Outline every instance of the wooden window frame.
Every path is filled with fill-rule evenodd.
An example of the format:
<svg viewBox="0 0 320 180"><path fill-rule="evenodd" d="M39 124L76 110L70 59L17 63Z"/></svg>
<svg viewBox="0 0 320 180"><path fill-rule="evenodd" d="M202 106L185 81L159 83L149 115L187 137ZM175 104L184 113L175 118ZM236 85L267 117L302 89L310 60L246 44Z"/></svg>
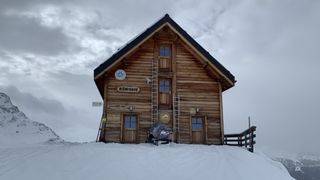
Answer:
<svg viewBox="0 0 320 180"><path fill-rule="evenodd" d="M124 124L123 125L125 129L129 129L136 130L137 128L137 118L138 120L137 114L123 114L123 122ZM130 128L125 127L126 123L126 117L130 117L130 124L131 126L132 122L131 118L134 117L135 117L135 126L133 129L130 125Z"/></svg>
<svg viewBox="0 0 320 180"><path fill-rule="evenodd" d="M172 49L171 44L161 43L159 46L159 50L158 48L159 52L159 57L164 58L171 58L172 54ZM164 48L164 49L168 48L169 52L169 54L167 55L161 55L161 49Z"/></svg>
<svg viewBox="0 0 320 180"><path fill-rule="evenodd" d="M163 93L168 93L169 95L169 104L164 104L160 103L160 97L161 99L160 95L158 96L159 108L162 109L171 109L172 107L172 79L168 78L159 78L158 81L159 85L158 83L158 94ZM169 81L169 91L160 91L160 82L163 80Z"/></svg>
<svg viewBox="0 0 320 180"><path fill-rule="evenodd" d="M199 115L193 116L195 115L191 116L191 127L192 131L199 131L204 130L204 124L205 126L204 120L205 122L205 116L200 115L199 117ZM194 128L193 125L201 125L201 127ZM197 120L196 121L196 123L193 123L193 119ZM201 119L201 123L198 122L199 119Z"/></svg>
<svg viewBox="0 0 320 180"><path fill-rule="evenodd" d="M159 72L171 72L172 68L172 44L170 43L161 43L159 44L158 53L159 56L158 57ZM164 47L169 49L169 54L167 55L161 55L161 48ZM168 68L160 68L161 61L168 61L167 64L168 64Z"/></svg>
<svg viewBox="0 0 320 180"><path fill-rule="evenodd" d="M169 84L171 84L171 80L170 79L162 78L160 79L159 80L159 92L170 93L170 92L172 89L171 85ZM167 84L164 84L164 88L168 88L168 90L166 91L161 91L161 81L169 82L168 86L165 85Z"/></svg>

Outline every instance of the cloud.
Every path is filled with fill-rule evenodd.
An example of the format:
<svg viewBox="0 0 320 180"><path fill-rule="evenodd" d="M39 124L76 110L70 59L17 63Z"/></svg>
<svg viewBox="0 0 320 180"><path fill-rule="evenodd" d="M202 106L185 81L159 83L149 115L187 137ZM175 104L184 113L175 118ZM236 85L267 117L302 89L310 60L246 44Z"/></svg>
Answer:
<svg viewBox="0 0 320 180"><path fill-rule="evenodd" d="M68 44L69 39L58 29L52 29L44 27L40 25L34 20L21 17L1 15L0 18L1 23L0 30L0 48L8 51L15 52L31 53L45 55L53 55L58 54L67 50Z"/></svg>
<svg viewBox="0 0 320 180"><path fill-rule="evenodd" d="M13 97L13 101L20 106L30 111L30 110L36 112L42 112L50 114L55 116L63 114L67 111L61 102L43 97L40 98L36 97L29 93L24 93L18 90L16 87L12 86L7 86L9 87L1 87L2 91L7 93L10 97Z"/></svg>
<svg viewBox="0 0 320 180"><path fill-rule="evenodd" d="M83 138L94 137L95 133L88 135L75 134L71 132L94 132L98 126L101 110L90 107L92 101L101 100L92 78L93 69L129 40L144 30L162 16L167 13L228 69L233 73L238 81L235 87L224 93L224 111L226 132L239 132L247 127L247 116L251 115L253 123L258 126L258 146L268 146L287 149L298 152L319 152L320 148L317 143L306 144L310 137L320 136L318 131L320 115L318 109L320 100L317 94L320 90L319 78L320 56L318 49L320 25L319 16L320 3L316 1L303 2L298 0L282 1L219 0L198 2L194 0L182 1L151 1L147 0L135 1L97 1L41 1L35 0L21 1L2 1L0 9L0 86L10 88L20 96L13 94L24 103L21 107L28 106L28 114L38 120L44 119L52 126L67 137L77 136ZM62 112L60 117L48 110L57 107L57 113ZM39 109L47 115L39 115Z"/></svg>

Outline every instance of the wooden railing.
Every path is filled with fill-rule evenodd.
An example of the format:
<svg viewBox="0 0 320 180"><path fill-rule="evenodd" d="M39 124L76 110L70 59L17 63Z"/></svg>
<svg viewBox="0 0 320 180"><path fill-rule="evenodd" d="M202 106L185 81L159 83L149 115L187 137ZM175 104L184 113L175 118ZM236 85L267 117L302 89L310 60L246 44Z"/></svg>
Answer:
<svg viewBox="0 0 320 180"><path fill-rule="evenodd" d="M225 134L224 137L224 143L225 145L234 146L244 147L251 152L255 151L254 150L254 144L256 144L255 140L256 134L253 133L256 131L256 126L251 126L250 128L246 130L241 133L237 134Z"/></svg>

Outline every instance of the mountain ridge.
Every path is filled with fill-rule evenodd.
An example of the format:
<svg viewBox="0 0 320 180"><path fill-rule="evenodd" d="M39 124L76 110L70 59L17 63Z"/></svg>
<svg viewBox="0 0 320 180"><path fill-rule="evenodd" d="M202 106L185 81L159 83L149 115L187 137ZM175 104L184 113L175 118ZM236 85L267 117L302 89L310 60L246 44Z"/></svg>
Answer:
<svg viewBox="0 0 320 180"><path fill-rule="evenodd" d="M34 144L32 143L52 142L63 141L53 130L44 124L36 121L30 120L24 113L20 111L18 107L12 104L10 97L4 93L0 92L0 144L5 145Z"/></svg>

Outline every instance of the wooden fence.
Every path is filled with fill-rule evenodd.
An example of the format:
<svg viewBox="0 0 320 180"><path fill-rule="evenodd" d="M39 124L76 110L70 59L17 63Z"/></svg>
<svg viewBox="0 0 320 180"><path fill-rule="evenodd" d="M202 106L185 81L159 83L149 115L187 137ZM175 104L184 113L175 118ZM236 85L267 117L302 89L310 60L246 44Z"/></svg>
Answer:
<svg viewBox="0 0 320 180"><path fill-rule="evenodd" d="M244 147L251 152L255 151L254 150L254 144L256 144L255 140L256 134L254 134L256 130L256 126L251 126L250 128L246 130L241 133L237 134L225 134L224 137L224 144L226 145L235 146Z"/></svg>

